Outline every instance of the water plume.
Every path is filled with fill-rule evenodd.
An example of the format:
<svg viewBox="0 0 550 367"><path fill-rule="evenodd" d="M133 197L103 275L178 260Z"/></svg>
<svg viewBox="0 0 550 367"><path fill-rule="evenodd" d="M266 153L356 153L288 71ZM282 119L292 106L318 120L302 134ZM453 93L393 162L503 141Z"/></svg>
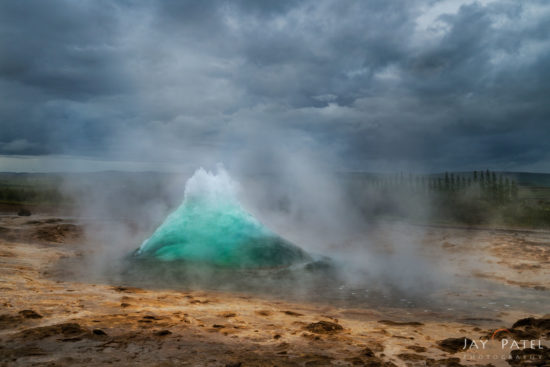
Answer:
<svg viewBox="0 0 550 367"><path fill-rule="evenodd" d="M310 256L304 251L270 230L242 207L238 199L239 186L220 164L215 173L199 168L186 184L184 201L156 230L141 246L135 254L141 258L151 258L163 261L171 261L180 260L226 267L239 267L252 268L285 266L310 260Z"/></svg>

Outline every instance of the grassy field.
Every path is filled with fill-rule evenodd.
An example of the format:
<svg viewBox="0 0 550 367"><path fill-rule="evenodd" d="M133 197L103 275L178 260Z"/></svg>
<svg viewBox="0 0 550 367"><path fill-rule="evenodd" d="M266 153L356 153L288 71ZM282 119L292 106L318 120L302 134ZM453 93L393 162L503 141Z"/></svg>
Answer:
<svg viewBox="0 0 550 367"><path fill-rule="evenodd" d="M9 173L0 173L0 203L5 204L32 205L31 206L46 204L58 204L66 202L69 199L62 195L60 189L62 185L63 179L60 175L50 174L31 174Z"/></svg>
<svg viewBox="0 0 550 367"><path fill-rule="evenodd" d="M456 199L452 200L446 199L442 199L433 206L435 214L430 218L433 223L454 224L479 225L503 227L526 228L550 228L550 188L524 188L520 187L518 198L509 202L499 203L481 200Z"/></svg>

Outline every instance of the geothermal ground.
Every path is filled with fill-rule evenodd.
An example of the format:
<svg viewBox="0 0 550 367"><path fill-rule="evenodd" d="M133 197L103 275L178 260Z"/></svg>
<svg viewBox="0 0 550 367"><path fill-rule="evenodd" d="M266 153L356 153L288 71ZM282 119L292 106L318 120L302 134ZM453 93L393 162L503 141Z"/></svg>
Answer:
<svg viewBox="0 0 550 367"><path fill-rule="evenodd" d="M418 297L427 297L424 302L391 296L384 302L380 301L387 295L374 293L369 302L358 301L345 303L285 299L280 297L246 293L176 289L147 289L123 282L81 280L62 270L64 262L85 257L90 252L80 224L74 219L34 215L30 217L4 215L0 217L0 366L87 366L110 365L135 366L457 366L465 365L522 366L548 366L550 361L548 346L550 335L550 289L550 232L425 227L421 252L428 263L444 261L444 268L452 269L454 286L441 287ZM502 348L502 339L535 341L535 349ZM371 236L378 239L378 251L384 252L384 231L380 230ZM491 338L495 330L503 329L483 346L481 342ZM463 349L467 337L468 349Z"/></svg>

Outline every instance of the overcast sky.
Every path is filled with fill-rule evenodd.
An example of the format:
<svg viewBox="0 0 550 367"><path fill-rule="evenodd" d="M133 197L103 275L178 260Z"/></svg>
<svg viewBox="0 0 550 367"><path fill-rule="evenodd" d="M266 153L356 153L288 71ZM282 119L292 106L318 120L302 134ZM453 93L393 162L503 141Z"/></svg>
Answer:
<svg viewBox="0 0 550 367"><path fill-rule="evenodd" d="M344 1L258 1L254 0L230 1L37 1L0 0L0 170L27 170L26 162L56 170L70 169L71 156L84 162L131 162L132 167L183 163L189 166L224 160L261 150L303 153L329 161L336 169L381 170L395 166L432 170L484 168L550 172L550 1L435 1Z"/></svg>

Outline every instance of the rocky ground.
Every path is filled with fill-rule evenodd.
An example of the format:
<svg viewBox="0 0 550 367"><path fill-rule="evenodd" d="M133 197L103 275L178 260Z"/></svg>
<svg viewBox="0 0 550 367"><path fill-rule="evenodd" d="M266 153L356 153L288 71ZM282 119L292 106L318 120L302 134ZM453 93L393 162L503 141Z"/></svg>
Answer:
<svg viewBox="0 0 550 367"><path fill-rule="evenodd" d="M133 366L460 366L464 365L495 366L550 366L549 338L550 319L540 308L530 309L531 303L544 306L550 288L550 234L545 232L497 231L479 230L473 235L469 230L432 228L426 232L426 246L431 246L453 263L475 277L507 289L529 291L523 305L512 304L508 311L504 306L490 317L481 317L476 312L468 315L467 309L425 312L423 308L377 307L343 307L327 304L275 300L265 297L223 292L146 289L106 282L88 282L53 277L50 270L64 259L83 256L82 228L74 220L41 216L21 217L3 214L0 221L0 366L87 366L110 365ZM535 341L535 348L502 348L502 339ZM480 304L484 296L472 290L467 296L473 304ZM461 298L460 294L444 293L445 297Z"/></svg>

